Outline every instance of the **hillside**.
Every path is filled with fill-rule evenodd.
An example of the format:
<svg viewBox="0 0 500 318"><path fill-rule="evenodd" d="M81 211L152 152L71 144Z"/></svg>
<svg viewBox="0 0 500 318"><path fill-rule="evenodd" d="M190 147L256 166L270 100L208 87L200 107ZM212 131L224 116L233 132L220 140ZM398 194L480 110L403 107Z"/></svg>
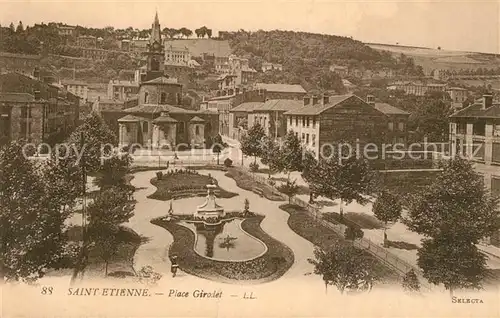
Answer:
<svg viewBox="0 0 500 318"><path fill-rule="evenodd" d="M365 44L375 50L381 52L390 52L394 57L403 54L414 59L415 63L422 66L426 74L430 74L431 70L438 69L456 71L483 68L491 70L492 69L496 69L500 67L500 55L484 53L459 51L443 50L428 48L403 46L386 44L370 43Z"/></svg>

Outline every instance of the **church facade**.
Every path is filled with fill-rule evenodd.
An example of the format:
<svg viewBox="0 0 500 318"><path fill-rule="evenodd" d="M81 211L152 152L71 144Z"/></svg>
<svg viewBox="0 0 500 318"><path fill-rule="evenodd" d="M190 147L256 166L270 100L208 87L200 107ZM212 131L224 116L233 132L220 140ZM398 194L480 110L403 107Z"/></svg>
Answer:
<svg viewBox="0 0 500 318"><path fill-rule="evenodd" d="M123 110L124 116L118 119L119 129L119 146L140 145L148 148L161 149L174 149L181 145L193 148L202 148L210 146L210 139L218 134L218 115L208 111L196 111L182 108L182 85L177 80L166 75L164 70L165 56L161 38L161 30L157 14L156 14L146 54L147 64L147 70L141 77L138 94L137 105Z"/></svg>

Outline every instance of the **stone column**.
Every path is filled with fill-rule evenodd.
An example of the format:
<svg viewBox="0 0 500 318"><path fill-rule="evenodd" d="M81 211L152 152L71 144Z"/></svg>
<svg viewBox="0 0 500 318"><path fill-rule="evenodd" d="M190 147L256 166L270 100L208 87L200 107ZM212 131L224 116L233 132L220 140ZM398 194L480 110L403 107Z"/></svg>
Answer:
<svg viewBox="0 0 500 318"><path fill-rule="evenodd" d="M465 142L466 144L466 155L468 156L472 156L473 150L473 124L471 123L467 123L466 128Z"/></svg>
<svg viewBox="0 0 500 318"><path fill-rule="evenodd" d="M121 147L125 146L124 135L125 131L124 133L125 128L123 123L119 123L119 143L120 147Z"/></svg>
<svg viewBox="0 0 500 318"><path fill-rule="evenodd" d="M484 153L484 159L486 164L491 164L492 158L492 153L493 129L493 123L492 121L488 121L485 126L485 137L484 148L485 146Z"/></svg>

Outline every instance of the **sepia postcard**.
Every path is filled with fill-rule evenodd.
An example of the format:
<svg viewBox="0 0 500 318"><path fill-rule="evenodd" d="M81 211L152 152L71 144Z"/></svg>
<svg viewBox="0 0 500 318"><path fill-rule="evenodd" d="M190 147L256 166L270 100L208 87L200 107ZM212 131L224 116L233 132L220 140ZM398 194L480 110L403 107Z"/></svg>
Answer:
<svg viewBox="0 0 500 318"><path fill-rule="evenodd" d="M329 0L167 1L28 1L0 0L0 317L54 318L109 317L500 317L500 4L499 0L469 1L426 0L422 1Z"/></svg>

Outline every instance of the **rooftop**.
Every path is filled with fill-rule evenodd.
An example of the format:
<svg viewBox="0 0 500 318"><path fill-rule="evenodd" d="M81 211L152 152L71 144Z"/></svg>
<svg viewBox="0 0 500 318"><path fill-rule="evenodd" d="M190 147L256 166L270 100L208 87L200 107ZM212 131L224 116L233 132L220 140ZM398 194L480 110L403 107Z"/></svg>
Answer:
<svg viewBox="0 0 500 318"><path fill-rule="evenodd" d="M171 117L167 114L166 115L162 114L161 116L153 120L153 123L177 123L178 121Z"/></svg>
<svg viewBox="0 0 500 318"><path fill-rule="evenodd" d="M264 89L270 92L274 92L293 93L306 93L306 92L302 86L298 84L272 84L260 83L256 83L255 86L258 89Z"/></svg>
<svg viewBox="0 0 500 318"><path fill-rule="evenodd" d="M500 103L493 103L492 106L486 109L481 108L483 107L482 102L477 102L469 106L456 112L449 117L454 118L495 118L500 119Z"/></svg>
<svg viewBox="0 0 500 318"><path fill-rule="evenodd" d="M303 107L304 107L303 102L304 101L298 100L276 99L272 99L274 100L268 100L260 107L256 109L255 110L255 111L260 112L260 111L264 112L269 111L288 111Z"/></svg>
<svg viewBox="0 0 500 318"><path fill-rule="evenodd" d="M251 112L258 108L262 107L264 104L264 102L245 102L231 109L230 112Z"/></svg>
<svg viewBox="0 0 500 318"><path fill-rule="evenodd" d="M146 84L170 84L183 85L179 83L178 83L176 78L168 78L164 76L161 76L154 79L141 83L141 85Z"/></svg>
<svg viewBox="0 0 500 318"><path fill-rule="evenodd" d="M329 104L317 104L313 105L309 104L300 108L294 109L290 111L286 112L286 115L318 115L327 110L331 108L339 105L348 99L357 98L355 95L349 94L347 95L339 95L329 96Z"/></svg>
<svg viewBox="0 0 500 318"><path fill-rule="evenodd" d="M118 118L118 122L136 122L144 120L145 118L129 114L125 116L119 119Z"/></svg>
<svg viewBox="0 0 500 318"><path fill-rule="evenodd" d="M114 86L125 86L134 87L138 87L139 85L138 83L134 81L122 80L116 80L112 79L114 80L110 80L109 84L113 85Z"/></svg>
<svg viewBox="0 0 500 318"><path fill-rule="evenodd" d="M410 113L405 111L386 103L375 103L375 109L376 109L385 114L390 115L410 115Z"/></svg>
<svg viewBox="0 0 500 318"><path fill-rule="evenodd" d="M30 94L26 93L11 93L5 92L7 93L0 93L0 102L30 102L34 101L34 96Z"/></svg>
<svg viewBox="0 0 500 318"><path fill-rule="evenodd" d="M84 86L88 86L87 82L75 80L70 79L68 80L63 80L60 82L64 85L73 85Z"/></svg>

